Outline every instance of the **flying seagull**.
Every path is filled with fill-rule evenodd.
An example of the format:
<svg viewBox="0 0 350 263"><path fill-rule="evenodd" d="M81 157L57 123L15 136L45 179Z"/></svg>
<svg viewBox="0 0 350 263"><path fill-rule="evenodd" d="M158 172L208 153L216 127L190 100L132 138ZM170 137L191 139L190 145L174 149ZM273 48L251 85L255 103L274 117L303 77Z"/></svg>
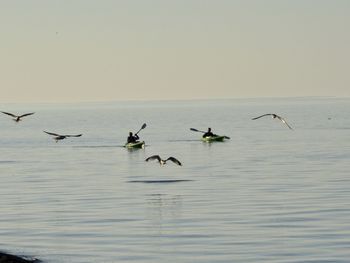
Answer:
<svg viewBox="0 0 350 263"><path fill-rule="evenodd" d="M21 121L21 117L22 118L26 116L28 116L34 114L34 112L28 113L21 115L17 115L7 112L1 111L2 113L10 116L14 118L13 120L16 122L17 122Z"/></svg>
<svg viewBox="0 0 350 263"><path fill-rule="evenodd" d="M173 157L170 157L165 160L161 159L159 155L155 155L148 157L145 161L157 160L160 164L160 165L164 165L169 160L180 166L182 165L180 161Z"/></svg>
<svg viewBox="0 0 350 263"><path fill-rule="evenodd" d="M44 132L50 135L54 136L54 138L53 138L56 142L56 143L60 140L66 139L68 137L78 137L82 136L82 134L74 135L60 135L58 134L45 131Z"/></svg>
<svg viewBox="0 0 350 263"><path fill-rule="evenodd" d="M273 116L271 117L275 119L276 118L277 118L285 124L286 124L289 129L293 130L293 128L281 117L275 114L266 114L259 116L252 119L253 120L255 120L265 116Z"/></svg>

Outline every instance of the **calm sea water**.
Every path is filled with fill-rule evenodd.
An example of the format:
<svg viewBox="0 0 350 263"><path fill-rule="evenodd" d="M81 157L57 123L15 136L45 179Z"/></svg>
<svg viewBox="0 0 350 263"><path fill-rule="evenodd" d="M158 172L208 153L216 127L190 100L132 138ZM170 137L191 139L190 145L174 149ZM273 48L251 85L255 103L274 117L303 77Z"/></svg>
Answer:
<svg viewBox="0 0 350 263"><path fill-rule="evenodd" d="M303 262L350 262L350 99L318 98L161 102L129 102L53 105L26 105L2 104L1 110L13 112L37 112L17 124L4 114L0 116L1 130L0 174L1 178L0 203L0 250L17 254L32 255L50 263L123 262ZM130 151L122 147L129 131L137 131L144 122L148 127L140 132L140 137L148 144L144 150ZM199 141L201 134L190 131L191 127L204 130L211 126L215 133L231 136L231 140L223 143L206 144ZM175 156L183 163L182 167L170 163L162 167L155 162L145 162L145 157L159 153L162 157ZM84 133L82 137L69 139L56 143L43 130L66 134ZM250 119L265 113L277 113L284 117L295 130L290 130L282 123L271 118Z"/></svg>

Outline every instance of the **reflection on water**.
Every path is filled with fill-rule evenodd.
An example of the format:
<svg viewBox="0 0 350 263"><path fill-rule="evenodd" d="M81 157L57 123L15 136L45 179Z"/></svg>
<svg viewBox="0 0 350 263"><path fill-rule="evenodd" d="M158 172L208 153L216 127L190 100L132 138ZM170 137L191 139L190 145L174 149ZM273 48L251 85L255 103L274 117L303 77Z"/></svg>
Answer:
<svg viewBox="0 0 350 263"><path fill-rule="evenodd" d="M153 194L146 196L147 208L146 215L148 219L151 223L153 229L156 231L155 234L161 236L164 234L167 234L168 225L172 222L180 222L182 217L182 197L178 195L173 196L164 194Z"/></svg>

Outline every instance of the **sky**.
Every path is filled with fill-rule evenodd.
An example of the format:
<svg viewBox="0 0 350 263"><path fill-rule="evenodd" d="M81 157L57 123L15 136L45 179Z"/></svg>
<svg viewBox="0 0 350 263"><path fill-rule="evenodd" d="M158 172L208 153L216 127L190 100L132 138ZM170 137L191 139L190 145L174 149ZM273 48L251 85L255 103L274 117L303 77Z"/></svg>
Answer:
<svg viewBox="0 0 350 263"><path fill-rule="evenodd" d="M0 83L0 103L109 101L128 100L159 100L280 97L323 96L350 97L350 1L344 0L123 0L0 0Z"/></svg>

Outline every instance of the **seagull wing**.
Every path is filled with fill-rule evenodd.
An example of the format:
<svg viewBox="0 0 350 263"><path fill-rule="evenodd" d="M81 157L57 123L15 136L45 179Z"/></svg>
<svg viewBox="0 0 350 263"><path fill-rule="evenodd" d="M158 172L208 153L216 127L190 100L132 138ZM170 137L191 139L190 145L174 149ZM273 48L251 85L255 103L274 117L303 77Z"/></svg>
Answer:
<svg viewBox="0 0 350 263"><path fill-rule="evenodd" d="M44 132L46 133L53 136L62 136L58 134L45 131Z"/></svg>
<svg viewBox="0 0 350 263"><path fill-rule="evenodd" d="M147 162L152 160L156 160L155 159L159 161L157 162L161 162L161 159L159 155L154 155L149 157L144 161L148 161Z"/></svg>
<svg viewBox="0 0 350 263"><path fill-rule="evenodd" d="M63 135L66 137L79 137L83 135L81 134L77 134L79 135Z"/></svg>
<svg viewBox="0 0 350 263"><path fill-rule="evenodd" d="M14 115L14 114L2 111L0 111L4 114L6 114L13 117L17 118L19 116Z"/></svg>
<svg viewBox="0 0 350 263"><path fill-rule="evenodd" d="M27 113L20 116L18 117L20 118L34 114L36 112L31 112L33 113Z"/></svg>
<svg viewBox="0 0 350 263"><path fill-rule="evenodd" d="M274 115L275 114L264 114L262 115L251 119L254 120L258 119L262 117Z"/></svg>
<svg viewBox="0 0 350 263"><path fill-rule="evenodd" d="M180 166L182 165L180 161L173 157L169 157L166 161L170 160L171 161Z"/></svg>
<svg viewBox="0 0 350 263"><path fill-rule="evenodd" d="M277 115L275 116L286 125L289 129L293 130L293 129L285 120L285 119Z"/></svg>

